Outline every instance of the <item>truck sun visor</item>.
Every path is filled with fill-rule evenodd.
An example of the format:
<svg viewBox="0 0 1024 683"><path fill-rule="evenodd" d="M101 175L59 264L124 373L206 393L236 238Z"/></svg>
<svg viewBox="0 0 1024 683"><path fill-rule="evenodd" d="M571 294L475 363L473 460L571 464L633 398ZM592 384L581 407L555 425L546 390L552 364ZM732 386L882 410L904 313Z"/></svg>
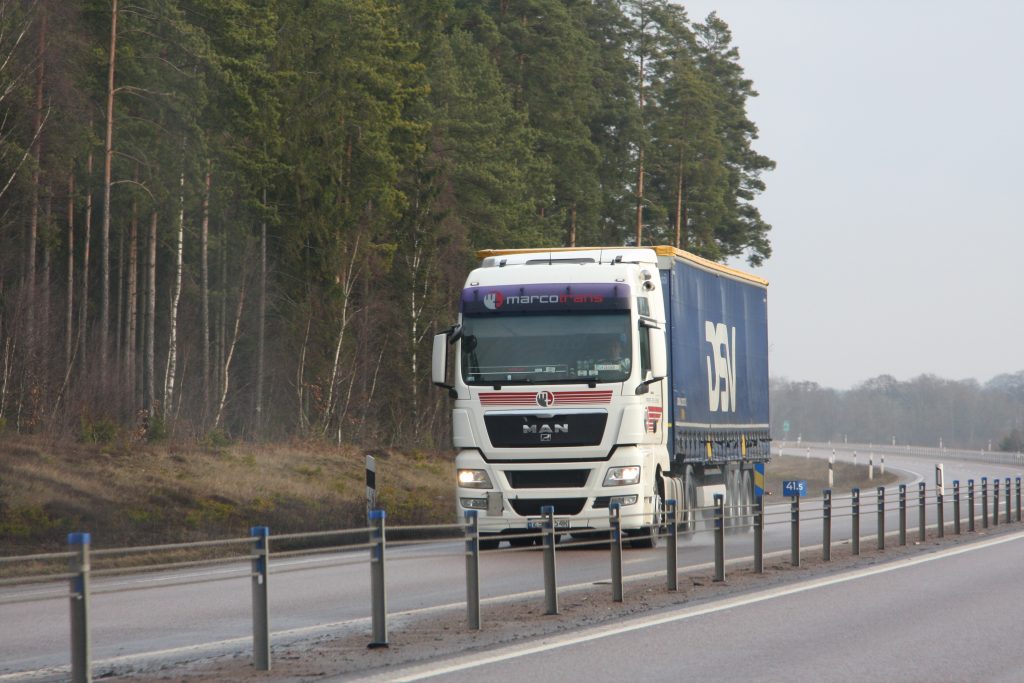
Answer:
<svg viewBox="0 0 1024 683"><path fill-rule="evenodd" d="M466 315L482 315L506 313L538 313L550 311L601 311L630 309L630 290L627 285L619 283L585 283L563 284L546 283L542 284L468 287L462 291L461 312Z"/></svg>

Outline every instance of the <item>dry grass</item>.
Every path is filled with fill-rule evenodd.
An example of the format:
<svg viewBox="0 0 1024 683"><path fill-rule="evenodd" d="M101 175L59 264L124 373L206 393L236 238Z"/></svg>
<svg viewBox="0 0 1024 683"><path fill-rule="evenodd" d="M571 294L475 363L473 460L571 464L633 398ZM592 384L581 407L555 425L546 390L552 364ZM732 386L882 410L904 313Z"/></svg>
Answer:
<svg viewBox="0 0 1024 683"><path fill-rule="evenodd" d="M90 531L96 548L248 536L251 525L267 525L274 534L365 526L365 452L352 447L332 448L321 444L261 445L244 444L219 447L159 445L104 446L49 442L36 438L9 436L0 438L0 542L4 555L64 550L68 531ZM449 454L390 451L377 451L379 500L392 524L446 523L454 521L453 462Z"/></svg>
<svg viewBox="0 0 1024 683"><path fill-rule="evenodd" d="M808 458L797 456L774 456L766 468L765 489L772 492L773 498L782 498L782 482L786 480L808 480L808 495L812 497L820 497L824 489L828 487L828 461L820 458ZM890 486L898 481L898 477L893 474L891 470L882 475L878 466L874 468L874 479L868 479L868 468L866 464L854 464L837 461L834 466L834 482L832 488L835 496L849 495L852 488L858 487L864 492L873 491L878 486Z"/></svg>

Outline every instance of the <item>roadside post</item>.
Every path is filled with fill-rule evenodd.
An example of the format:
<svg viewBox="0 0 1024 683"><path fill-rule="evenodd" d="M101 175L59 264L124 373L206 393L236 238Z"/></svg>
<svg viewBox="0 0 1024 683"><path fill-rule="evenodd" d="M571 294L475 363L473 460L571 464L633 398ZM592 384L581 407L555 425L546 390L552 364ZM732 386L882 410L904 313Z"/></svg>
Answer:
<svg viewBox="0 0 1024 683"><path fill-rule="evenodd" d="M1000 481L998 477L994 477L992 482L993 488L992 522L993 526L998 526L999 520Z"/></svg>
<svg viewBox="0 0 1024 683"><path fill-rule="evenodd" d="M754 470L754 485L755 507L754 532L754 573L763 573L764 511L764 485L765 463L755 463Z"/></svg>
<svg viewBox="0 0 1024 683"><path fill-rule="evenodd" d="M831 528L832 506L832 493L831 489L823 489L823 506L822 557L823 561L827 562L831 560Z"/></svg>
<svg viewBox="0 0 1024 683"><path fill-rule="evenodd" d="M254 668L261 671L269 671L271 667L268 585L269 545L269 528L265 526L258 526L250 528L250 534L253 538L251 583L253 638L253 656Z"/></svg>
<svg viewBox="0 0 1024 683"><path fill-rule="evenodd" d="M677 512L677 501L674 499L667 499L666 504L667 512L669 516L668 527L668 541L666 551L666 565L667 591L676 591L678 587L677 583L678 563L678 535Z"/></svg>
<svg viewBox="0 0 1024 683"><path fill-rule="evenodd" d="M857 486L851 489L851 541L852 547L850 552L854 555L860 555L860 490Z"/></svg>
<svg viewBox="0 0 1024 683"><path fill-rule="evenodd" d="M924 543L926 535L926 485L923 481L918 484L918 498L919 536L919 541Z"/></svg>
<svg viewBox="0 0 1024 683"><path fill-rule="evenodd" d="M953 503L954 509L953 513L954 519L954 535L961 535L960 503L960 485L959 480L953 480Z"/></svg>
<svg viewBox="0 0 1024 683"><path fill-rule="evenodd" d="M800 567L800 527L799 529L800 518L799 501L801 497L806 496L807 490L807 480L788 480L783 482L783 494L791 496L791 562L793 566Z"/></svg>
<svg viewBox="0 0 1024 683"><path fill-rule="evenodd" d="M1012 501L1011 484L1011 480L1008 476L1005 480L1005 519L1006 523L1011 523L1013 520L1011 507Z"/></svg>
<svg viewBox="0 0 1024 683"><path fill-rule="evenodd" d="M623 602L622 581L622 542L621 527L620 504L613 501L609 506L609 520L611 547L611 582L614 602Z"/></svg>
<svg viewBox="0 0 1024 683"><path fill-rule="evenodd" d="M370 512L371 540L371 590L372 612L372 641L367 646L372 649L389 647L388 642L385 572L385 522L386 514L383 509L375 509Z"/></svg>
<svg viewBox="0 0 1024 683"><path fill-rule="evenodd" d="M968 532L975 532L975 487L973 479L968 479L968 505L969 509L968 524Z"/></svg>
<svg viewBox="0 0 1024 683"><path fill-rule="evenodd" d="M480 609L479 572L479 537L478 510L465 510L464 515L466 526L465 551L466 559L467 613L468 628L475 630L481 630Z"/></svg>
<svg viewBox="0 0 1024 683"><path fill-rule="evenodd" d="M91 641L89 623L90 591L90 553L91 537L89 533L80 532L68 534L68 543L71 551L75 554L71 561L71 572L74 576L70 580L71 644L71 680L75 683L88 683L92 682L91 659Z"/></svg>
<svg viewBox="0 0 1024 683"><path fill-rule="evenodd" d="M989 526L988 501L988 481L987 477L981 477L982 503L982 528L986 530Z"/></svg>
<svg viewBox="0 0 1024 683"><path fill-rule="evenodd" d="M719 582L724 581L724 496L721 494L714 494L714 541L715 545L714 550L715 574L714 581Z"/></svg>
<svg viewBox="0 0 1024 683"><path fill-rule="evenodd" d="M899 493L899 542L900 546L906 546L907 542L907 489L905 484L900 484L898 489Z"/></svg>
<svg viewBox="0 0 1024 683"><path fill-rule="evenodd" d="M545 533L543 537L544 549L544 582L546 614L551 615L558 614L557 584L556 579L555 544L556 538L554 524L554 506L546 505L541 508Z"/></svg>
<svg viewBox="0 0 1024 683"><path fill-rule="evenodd" d="M367 518L370 519L371 512L377 508L376 468L376 464L374 456L368 454L365 458L365 472L366 490L367 512Z"/></svg>
<svg viewBox="0 0 1024 683"><path fill-rule="evenodd" d="M942 463L936 464L936 499L937 521L937 534L939 538L944 538L944 467Z"/></svg>
<svg viewBox="0 0 1024 683"><path fill-rule="evenodd" d="M884 550L885 546L885 486L877 486L877 550Z"/></svg>
<svg viewBox="0 0 1024 683"><path fill-rule="evenodd" d="M1021 478L1017 476L1017 521L1021 521Z"/></svg>

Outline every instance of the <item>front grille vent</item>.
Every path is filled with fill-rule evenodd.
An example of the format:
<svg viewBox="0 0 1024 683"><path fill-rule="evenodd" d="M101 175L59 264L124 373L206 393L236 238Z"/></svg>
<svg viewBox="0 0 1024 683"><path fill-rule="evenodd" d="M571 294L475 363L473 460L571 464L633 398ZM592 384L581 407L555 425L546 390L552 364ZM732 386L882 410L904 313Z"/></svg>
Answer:
<svg viewBox="0 0 1024 683"><path fill-rule="evenodd" d="M542 507L550 505L554 507L554 515L574 515L580 513L587 502L587 498L563 498L559 499L514 499L508 500L516 513L523 516L540 516Z"/></svg>
<svg viewBox="0 0 1024 683"><path fill-rule="evenodd" d="M517 489L540 488L579 488L586 485L590 470L586 469L579 469L575 470L510 470L504 472L511 487Z"/></svg>

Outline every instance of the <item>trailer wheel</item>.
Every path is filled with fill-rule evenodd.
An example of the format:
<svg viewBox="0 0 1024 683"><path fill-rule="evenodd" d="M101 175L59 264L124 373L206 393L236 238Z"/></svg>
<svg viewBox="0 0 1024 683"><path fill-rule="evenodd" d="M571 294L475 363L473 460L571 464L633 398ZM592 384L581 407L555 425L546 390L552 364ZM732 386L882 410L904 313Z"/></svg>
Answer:
<svg viewBox="0 0 1024 683"><path fill-rule="evenodd" d="M742 477L741 488L741 521L743 530L750 530L753 526L753 500L754 502L752 474L750 470L744 470Z"/></svg>

